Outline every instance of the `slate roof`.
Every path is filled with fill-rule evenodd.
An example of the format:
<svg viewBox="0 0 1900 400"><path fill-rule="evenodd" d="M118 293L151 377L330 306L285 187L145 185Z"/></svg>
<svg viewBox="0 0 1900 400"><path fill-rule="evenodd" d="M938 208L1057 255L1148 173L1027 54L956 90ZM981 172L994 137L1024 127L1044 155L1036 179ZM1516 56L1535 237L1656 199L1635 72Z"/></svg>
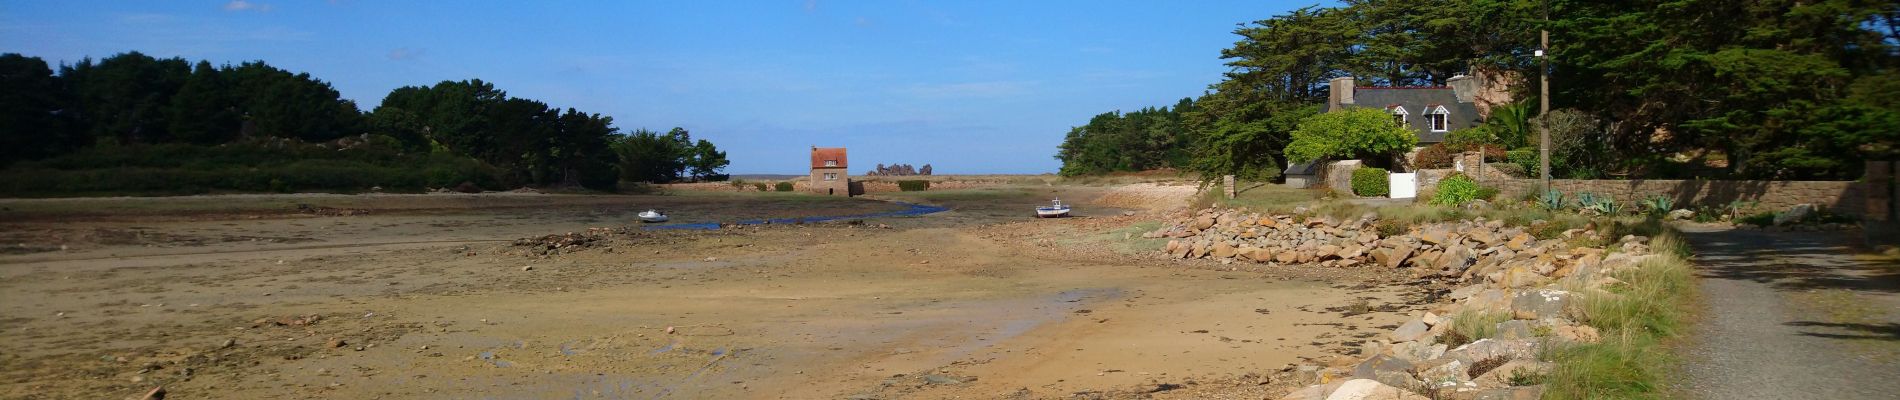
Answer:
<svg viewBox="0 0 1900 400"><path fill-rule="evenodd" d="M846 148L819 148L813 147L811 155L811 160L812 168L848 168ZM836 160L838 165L832 166L825 166L824 160Z"/></svg>
<svg viewBox="0 0 1900 400"><path fill-rule="evenodd" d="M1480 115L1474 103L1459 102L1455 92L1451 87L1356 87L1353 91L1354 104L1342 105L1346 107L1379 107L1389 109L1393 107L1402 107L1406 110L1408 127L1418 134L1421 144L1443 142L1448 132L1477 126L1481 124ZM1426 107L1443 105L1448 113L1446 132L1430 132L1426 116ZM1341 104L1329 104L1328 112L1342 109Z"/></svg>

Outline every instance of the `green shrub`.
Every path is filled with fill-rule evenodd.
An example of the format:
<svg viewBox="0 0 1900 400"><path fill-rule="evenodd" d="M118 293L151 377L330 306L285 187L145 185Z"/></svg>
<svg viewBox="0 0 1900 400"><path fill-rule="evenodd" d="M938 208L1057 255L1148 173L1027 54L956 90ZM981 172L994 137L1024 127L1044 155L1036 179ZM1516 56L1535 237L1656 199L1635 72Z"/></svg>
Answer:
<svg viewBox="0 0 1900 400"><path fill-rule="evenodd" d="M781 192L790 192L794 190L794 183L789 181L783 181L775 184L776 191Z"/></svg>
<svg viewBox="0 0 1900 400"><path fill-rule="evenodd" d="M769 186L765 183L760 182L752 184L757 191L764 192L769 190Z"/></svg>
<svg viewBox="0 0 1900 400"><path fill-rule="evenodd" d="M1507 158L1509 163L1517 165L1521 168L1525 176L1536 178L1539 171L1539 154L1535 148L1522 148L1513 150L1507 151Z"/></svg>
<svg viewBox="0 0 1900 400"><path fill-rule="evenodd" d="M1763 212L1759 213L1741 217L1736 220L1738 223L1747 224L1765 227L1773 225L1776 214L1773 212Z"/></svg>
<svg viewBox="0 0 1900 400"><path fill-rule="evenodd" d="M897 182L899 187L900 191L927 191L930 182L927 180L903 180Z"/></svg>
<svg viewBox="0 0 1900 400"><path fill-rule="evenodd" d="M1500 193L1499 189L1493 187L1481 186L1476 192L1476 198L1488 201L1494 201Z"/></svg>
<svg viewBox="0 0 1900 400"><path fill-rule="evenodd" d="M1439 181L1436 192L1430 202L1437 205L1461 205L1479 198L1480 185L1468 176L1461 173L1455 173Z"/></svg>
<svg viewBox="0 0 1900 400"><path fill-rule="evenodd" d="M1381 197L1389 194L1389 187L1388 172L1382 168L1365 167L1353 171L1351 179L1351 185L1355 194L1364 197Z"/></svg>

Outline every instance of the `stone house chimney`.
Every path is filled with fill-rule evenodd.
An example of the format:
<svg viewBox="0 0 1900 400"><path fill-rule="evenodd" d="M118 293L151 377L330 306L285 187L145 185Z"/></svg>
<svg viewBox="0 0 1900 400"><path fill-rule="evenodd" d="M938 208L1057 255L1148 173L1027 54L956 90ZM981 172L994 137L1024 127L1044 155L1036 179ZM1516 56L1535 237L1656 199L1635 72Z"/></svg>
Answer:
<svg viewBox="0 0 1900 400"><path fill-rule="evenodd" d="M1458 102L1465 103L1470 103L1475 101L1481 86L1480 80L1471 76L1461 74L1448 79L1447 83L1453 90Z"/></svg>
<svg viewBox="0 0 1900 400"><path fill-rule="evenodd" d="M1347 76L1330 79L1329 84L1330 91L1328 103L1330 108L1339 105L1354 104L1355 78Z"/></svg>

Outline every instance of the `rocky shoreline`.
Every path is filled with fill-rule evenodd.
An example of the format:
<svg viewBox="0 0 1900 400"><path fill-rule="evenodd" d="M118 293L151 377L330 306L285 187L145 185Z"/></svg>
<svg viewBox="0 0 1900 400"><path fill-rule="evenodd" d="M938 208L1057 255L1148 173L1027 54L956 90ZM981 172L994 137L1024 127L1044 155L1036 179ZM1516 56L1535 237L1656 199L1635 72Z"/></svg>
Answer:
<svg viewBox="0 0 1900 400"><path fill-rule="evenodd" d="M1407 225L1381 220L1373 213L1342 220L1327 216L1255 213L1210 207L1143 236L1150 238L1173 238L1163 250L1169 257L1340 268L1385 268L1409 271L1411 277L1455 287L1442 297L1449 301L1418 313L1381 339L1366 342L1355 357L1341 357L1326 364L1289 367L1291 378L1303 386L1280 398L1290 400L1437 398L1464 399L1536 399L1544 393L1543 379L1555 366L1538 356L1552 348L1600 340L1597 328L1581 323L1584 296L1611 295L1606 289L1625 284L1611 275L1634 268L1653 257L1647 237L1627 235L1611 242L1608 231L1591 226L1564 230L1543 240L1532 233L1546 227L1541 220L1525 226L1509 226L1500 220L1473 220ZM1579 244L1607 244L1600 248Z"/></svg>

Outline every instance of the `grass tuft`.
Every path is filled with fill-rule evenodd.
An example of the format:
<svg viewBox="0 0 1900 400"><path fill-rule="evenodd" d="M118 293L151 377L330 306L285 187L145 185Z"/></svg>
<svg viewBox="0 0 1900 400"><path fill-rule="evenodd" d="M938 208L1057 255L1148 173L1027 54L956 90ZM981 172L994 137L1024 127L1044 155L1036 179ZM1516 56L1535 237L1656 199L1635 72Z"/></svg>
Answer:
<svg viewBox="0 0 1900 400"><path fill-rule="evenodd" d="M1452 316L1448 332L1440 337L1440 342L1450 347L1455 348L1479 339L1493 337L1496 333L1496 325L1512 319L1511 315L1504 313L1466 310Z"/></svg>
<svg viewBox="0 0 1900 400"><path fill-rule="evenodd" d="M1663 397L1664 384L1675 360L1663 347L1663 342L1684 332L1687 305L1694 296L1692 268L1686 258L1687 246L1674 231L1661 231L1650 244L1659 256L1643 262L1634 268L1615 274L1628 285L1617 293L1586 293L1583 299L1583 322L1602 331L1601 342L1550 349L1548 356L1557 366L1544 381L1548 383L1545 399L1646 398ZM1644 222L1627 226L1633 232L1649 228L1662 229L1661 225Z"/></svg>

